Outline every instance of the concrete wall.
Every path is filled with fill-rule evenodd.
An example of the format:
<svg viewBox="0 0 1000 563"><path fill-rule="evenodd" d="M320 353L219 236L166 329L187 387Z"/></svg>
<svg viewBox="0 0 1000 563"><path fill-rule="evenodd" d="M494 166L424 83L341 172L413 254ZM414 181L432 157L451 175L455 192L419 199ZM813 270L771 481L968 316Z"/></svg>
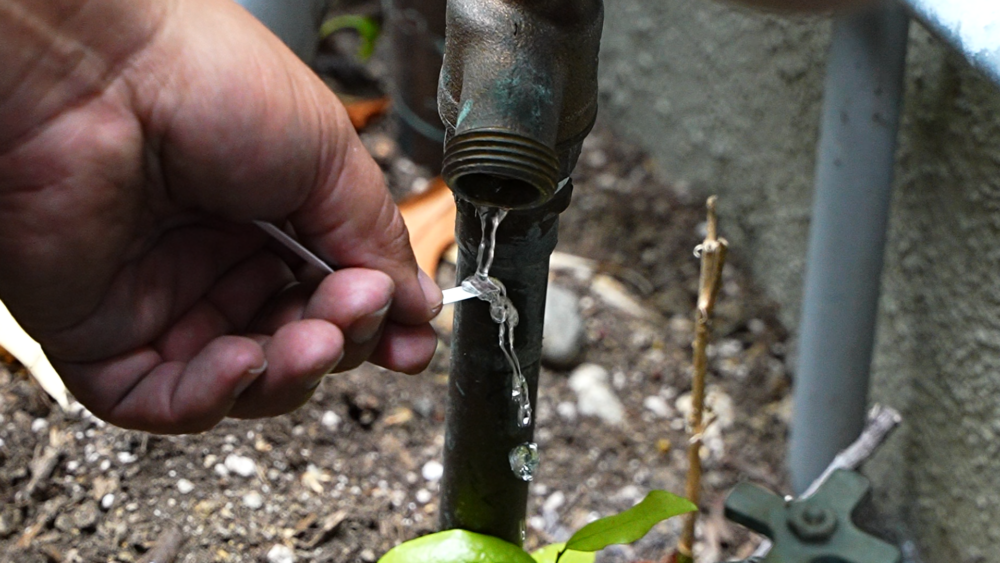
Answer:
<svg viewBox="0 0 1000 563"><path fill-rule="evenodd" d="M906 94L876 350L873 397L902 410L907 423L868 469L879 490L880 505L915 542L924 561L1000 561L1000 297L1000 91L916 24L912 25ZM792 329L797 324L808 223L829 22L821 18L777 18L702 0L609 0L601 64L602 113L625 137L648 148L666 178L690 184L695 194L719 193L725 233L769 294L783 306L782 318Z"/></svg>

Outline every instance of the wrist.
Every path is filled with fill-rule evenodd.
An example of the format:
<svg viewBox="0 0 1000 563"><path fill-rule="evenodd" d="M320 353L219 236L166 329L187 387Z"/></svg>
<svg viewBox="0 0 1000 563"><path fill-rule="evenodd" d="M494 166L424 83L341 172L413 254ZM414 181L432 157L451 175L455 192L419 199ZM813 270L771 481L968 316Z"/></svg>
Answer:
<svg viewBox="0 0 1000 563"><path fill-rule="evenodd" d="M101 93L112 82L128 63L155 35L163 15L171 2L143 0L0 0L0 34L4 45L0 52L0 155L20 139L65 109Z"/></svg>

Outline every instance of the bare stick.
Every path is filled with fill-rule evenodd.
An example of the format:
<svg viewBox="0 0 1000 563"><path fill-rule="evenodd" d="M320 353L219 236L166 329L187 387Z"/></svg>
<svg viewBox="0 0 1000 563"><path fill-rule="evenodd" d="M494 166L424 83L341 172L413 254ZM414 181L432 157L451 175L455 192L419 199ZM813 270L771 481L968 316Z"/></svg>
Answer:
<svg viewBox="0 0 1000 563"><path fill-rule="evenodd" d="M804 493L797 498L807 498L815 494L836 470L842 469L851 470L857 469L867 461L881 446L899 425L902 419L900 413L891 407L875 404L869 412L866 424L861 434L850 446L838 453L820 476L814 480ZM764 540L750 559L764 557L770 550L772 545L769 540Z"/></svg>
<svg viewBox="0 0 1000 563"><path fill-rule="evenodd" d="M685 492L688 499L695 504L699 503L701 488L701 465L700 452L706 427L704 414L705 380L707 369L707 347L710 336L710 323L721 282L721 275L728 247L727 241L717 237L716 196L707 199L707 232L705 240L694 250L701 259L701 269L696 316L696 330L693 355L692 410L690 424L692 436L689 442L688 456L689 464ZM693 550L695 526L698 512L686 514L684 526L677 550L677 563L693 563Z"/></svg>
<svg viewBox="0 0 1000 563"><path fill-rule="evenodd" d="M173 563L176 559L186 539L181 529L175 524L168 524L158 539L153 548L140 559L139 563Z"/></svg>
<svg viewBox="0 0 1000 563"><path fill-rule="evenodd" d="M46 486L55 469L65 453L62 437L57 429L52 428L49 433L49 443L35 455L29 466L31 473L31 478L23 490L18 492L16 496L17 501L21 504L29 503L38 490Z"/></svg>

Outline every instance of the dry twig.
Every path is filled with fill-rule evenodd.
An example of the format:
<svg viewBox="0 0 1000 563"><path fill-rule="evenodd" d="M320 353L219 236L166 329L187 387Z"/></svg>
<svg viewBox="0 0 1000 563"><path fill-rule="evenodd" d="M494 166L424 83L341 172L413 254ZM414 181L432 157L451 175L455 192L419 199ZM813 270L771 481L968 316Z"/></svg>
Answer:
<svg viewBox="0 0 1000 563"><path fill-rule="evenodd" d="M727 241L717 236L716 196L707 199L707 232L705 240L695 250L702 260L696 316L696 332L693 349L692 413L690 423L692 435L688 449L689 466L685 491L687 498L697 505L700 499L701 481L701 462L700 453L707 424L704 419L705 381L707 369L707 345L710 338L710 322L721 282L721 275L728 247ZM686 516L681 538L678 544L676 562L681 563L693 563L694 534L698 511Z"/></svg>
<svg viewBox="0 0 1000 563"><path fill-rule="evenodd" d="M28 504L36 493L47 484L54 471L65 452L63 437L56 428L51 428L49 434L49 443L36 451L34 458L29 465L31 477L25 488L17 493L16 498L19 504Z"/></svg>
<svg viewBox="0 0 1000 563"><path fill-rule="evenodd" d="M815 479L803 494L798 498L807 498L815 494L834 472L840 469L855 470L865 463L881 446L899 425L902 419L898 411L890 407L879 404L875 404L869 412L866 424L860 435L850 446L838 453L820 476ZM772 547L771 541L764 539L749 561L756 561L765 557Z"/></svg>

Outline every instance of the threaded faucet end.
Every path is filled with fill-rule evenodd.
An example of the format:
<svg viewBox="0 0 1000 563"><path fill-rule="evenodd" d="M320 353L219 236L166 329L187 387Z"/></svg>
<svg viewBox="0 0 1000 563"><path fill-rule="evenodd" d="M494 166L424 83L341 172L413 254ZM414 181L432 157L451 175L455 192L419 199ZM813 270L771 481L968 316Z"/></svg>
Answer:
<svg viewBox="0 0 1000 563"><path fill-rule="evenodd" d="M534 207L548 201L555 193L559 177L559 160L553 149L533 139L502 129L480 129L464 132L450 139L445 149L441 174L450 188L458 195L476 204L515 209Z"/></svg>

